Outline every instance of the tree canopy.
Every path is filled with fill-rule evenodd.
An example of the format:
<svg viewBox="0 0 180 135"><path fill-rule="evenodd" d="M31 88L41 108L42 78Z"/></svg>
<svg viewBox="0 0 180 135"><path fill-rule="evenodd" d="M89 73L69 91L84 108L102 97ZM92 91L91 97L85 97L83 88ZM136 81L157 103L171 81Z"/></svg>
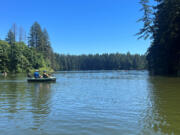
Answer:
<svg viewBox="0 0 180 135"><path fill-rule="evenodd" d="M107 53L105 54L97 54L91 55L93 54L85 55L71 55L55 54L55 59L59 67L57 67L57 70L134 70L139 70L146 69L146 59L145 55L140 55L138 54L132 55L129 53L125 54L115 53L107 54Z"/></svg>
<svg viewBox="0 0 180 135"><path fill-rule="evenodd" d="M51 44L48 32L44 27L43 30L38 22L35 22L30 29L28 40L28 45L25 44L25 40L23 42L22 27L19 33L19 41L20 42L16 41L17 35L17 25L13 25L13 26L9 31L5 40L0 40L0 71L2 72L6 71L7 72L25 72L34 69L45 68L57 70L118 70L125 69L123 70L135 69L140 70L146 68L146 62L145 55L134 54L134 55L129 53L125 54L116 53L106 54L73 55L66 55L54 53Z"/></svg>
<svg viewBox="0 0 180 135"><path fill-rule="evenodd" d="M141 0L141 3L143 7L144 15L144 17L140 20L144 22L144 26L140 31L138 34L142 37L147 38L150 34L152 38L152 43L147 52L148 69L149 69L152 74L159 75L180 75L180 0L155 0L158 4L154 6L149 6L149 1L147 0Z"/></svg>

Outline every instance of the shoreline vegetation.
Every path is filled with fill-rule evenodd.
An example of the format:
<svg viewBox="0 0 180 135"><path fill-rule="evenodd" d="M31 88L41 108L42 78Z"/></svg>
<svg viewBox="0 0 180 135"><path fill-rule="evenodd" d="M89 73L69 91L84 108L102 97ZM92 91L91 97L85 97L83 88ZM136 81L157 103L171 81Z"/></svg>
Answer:
<svg viewBox="0 0 180 135"><path fill-rule="evenodd" d="M144 55L125 53L127 54L115 53L96 54L82 55L66 55L62 54L54 53L52 48L47 30L45 29L42 30L41 26L36 22L31 26L27 42L24 32L21 28L17 36L17 27L15 23L9 31L5 40L0 40L0 72L9 72L13 73L28 72L32 72L36 69L39 69L41 73L41 71L45 70L49 72L57 71L84 70L128 70L133 69L142 70L147 68L146 56ZM19 41L17 41L17 37L19 37Z"/></svg>
<svg viewBox="0 0 180 135"><path fill-rule="evenodd" d="M71 55L55 54L57 65L59 65L58 70L62 71L81 70L142 70L147 69L147 65L146 56L144 55L134 54L130 54L129 52L125 54L117 53L112 53L108 54L108 53L103 54L99 54L79 55Z"/></svg>
<svg viewBox="0 0 180 135"><path fill-rule="evenodd" d="M152 75L156 75L175 76L180 76L180 0L155 0L156 5L155 3L153 6L149 0L140 0L140 4L142 5L142 9L140 10L144 12L144 13L143 17L139 19L139 21L144 23L144 24L143 28L141 28L139 33L137 33L138 36L145 39L150 38L152 42L146 53L147 55L148 69Z"/></svg>

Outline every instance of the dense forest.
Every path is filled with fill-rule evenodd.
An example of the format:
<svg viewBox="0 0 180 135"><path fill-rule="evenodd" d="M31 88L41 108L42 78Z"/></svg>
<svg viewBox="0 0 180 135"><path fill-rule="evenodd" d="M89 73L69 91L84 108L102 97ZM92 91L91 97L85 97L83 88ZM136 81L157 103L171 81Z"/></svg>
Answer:
<svg viewBox="0 0 180 135"><path fill-rule="evenodd" d="M80 55L66 55L54 53L51 45L48 33L46 29L42 29L40 25L36 21L30 28L29 35L27 39L25 33L21 27L20 31L18 36L17 31L17 26L14 24L7 34L6 40L0 40L0 72L15 72L13 73L21 72L26 72L33 69L52 70L50 69L57 70L118 70L125 69L123 70L136 69L140 70L146 68L146 60L145 55L137 55L139 54L131 55L130 53L124 54L116 53L112 54L108 54ZM17 37L19 38L17 42ZM25 44L27 41L27 45Z"/></svg>
<svg viewBox="0 0 180 135"><path fill-rule="evenodd" d="M139 70L146 69L147 64L145 55L140 55L138 54L132 55L129 53L125 54L115 53L113 54L105 54L83 55L63 55L55 54L57 65L59 65L58 70L130 70L134 69Z"/></svg>
<svg viewBox="0 0 180 135"><path fill-rule="evenodd" d="M146 38L150 38L152 39L152 43L147 52L148 70L149 68L150 73L154 74L155 75L176 75L180 76L180 0L155 0L156 4L155 5L151 5L149 1L150 0L141 0L142 8L141 10L144 11L144 16L138 21L142 21L144 22L144 26L140 31L138 34L140 38L144 37L146 40Z"/></svg>

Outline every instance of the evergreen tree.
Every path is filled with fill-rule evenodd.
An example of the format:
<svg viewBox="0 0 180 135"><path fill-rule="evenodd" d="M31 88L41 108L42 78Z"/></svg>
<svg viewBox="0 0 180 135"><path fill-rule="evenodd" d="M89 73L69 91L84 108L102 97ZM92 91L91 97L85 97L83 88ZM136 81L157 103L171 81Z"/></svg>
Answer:
<svg viewBox="0 0 180 135"><path fill-rule="evenodd" d="M48 33L46 29L45 28L42 32L41 26L36 22L32 25L30 32L29 41L29 47L35 48L38 52L43 54L44 58L45 59L48 66L54 68L55 64L54 54L52 48L51 49L51 44L50 42Z"/></svg>
<svg viewBox="0 0 180 135"><path fill-rule="evenodd" d="M154 15L153 24L150 29L148 29L140 34L143 36L143 34L149 33L149 35L152 31L152 43L150 47L147 52L148 67L151 73L157 75L178 75L180 72L180 45L179 47L180 41L180 0L156 0L158 4L154 7L155 11ZM147 19L143 20L144 24L149 20ZM147 16L151 16L154 14L150 14ZM144 29L146 28L144 25ZM144 1L146 0L141 0Z"/></svg>
<svg viewBox="0 0 180 135"><path fill-rule="evenodd" d="M153 38L151 37L154 30L153 24L154 22L154 15L153 17L154 13L154 7L150 5L149 4L149 0L140 0L140 5L141 3L142 7L140 10L141 11L145 12L144 13L143 17L138 20L138 22L142 22L140 21L144 22L144 24L143 28L139 29L141 30L135 35L140 36L138 37L139 39L142 38L147 39L148 37Z"/></svg>
<svg viewBox="0 0 180 135"><path fill-rule="evenodd" d="M50 60L52 56L51 56L53 52L51 47L51 43L50 42L48 33L46 29L44 29L42 35L43 37L42 38L43 46L42 51L45 57L49 59Z"/></svg>
<svg viewBox="0 0 180 135"><path fill-rule="evenodd" d="M37 50L41 52L42 50L43 52L43 34L41 28L41 26L37 23L39 22L36 22L31 26L30 31L29 39L28 43L29 47L33 47L37 49Z"/></svg>
<svg viewBox="0 0 180 135"><path fill-rule="evenodd" d="M146 69L146 59L144 55L134 54L136 55L129 54L131 53L123 54L118 53L114 54L113 53L111 54L101 54L103 55L98 54L92 55L93 54L85 55L63 55L55 54L55 59L57 63L58 66L54 69L59 70L130 70L128 69L141 70Z"/></svg>
<svg viewBox="0 0 180 135"><path fill-rule="evenodd" d="M14 32L11 31L13 30L9 30L8 34L7 35L6 41L10 44L10 54L9 58L10 64L9 69L13 72L17 70L18 57L17 53L18 53L17 49L15 45L15 37Z"/></svg>
<svg viewBox="0 0 180 135"><path fill-rule="evenodd" d="M13 32L11 31L13 30L9 30L9 31L7 35L6 40L10 45L13 45L15 42L15 36Z"/></svg>

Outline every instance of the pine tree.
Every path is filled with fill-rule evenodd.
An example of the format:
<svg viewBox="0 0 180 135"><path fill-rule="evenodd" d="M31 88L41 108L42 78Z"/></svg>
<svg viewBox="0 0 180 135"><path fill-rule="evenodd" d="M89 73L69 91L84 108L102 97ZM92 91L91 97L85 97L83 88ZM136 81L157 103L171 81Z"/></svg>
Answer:
<svg viewBox="0 0 180 135"><path fill-rule="evenodd" d="M149 69L152 74L161 75L178 75L179 72L180 74L180 45L179 47L180 41L180 0L156 0L158 4L154 7L155 11L153 23L152 27L152 31L145 31L145 32L150 33L152 32L152 43L150 47L147 52L147 57ZM147 20L142 20L146 25ZM141 0L144 1L146 0ZM145 25L144 27L145 30ZM144 33L139 33L142 34Z"/></svg>
<svg viewBox="0 0 180 135"><path fill-rule="evenodd" d="M42 34L41 26L36 22L31 26L30 31L30 32L28 44L29 47L33 47L37 49L36 50L40 51L41 53L43 44L42 42L43 40L43 32Z"/></svg>
<svg viewBox="0 0 180 135"><path fill-rule="evenodd" d="M45 57L49 62L51 67L54 68L55 66L55 60L53 51L51 45L48 33L46 29L44 27L43 34L43 54Z"/></svg>
<svg viewBox="0 0 180 135"><path fill-rule="evenodd" d="M29 47L35 48L38 52L43 54L44 58L45 59L48 66L53 68L54 67L55 61L53 60L55 60L53 51L51 47L51 43L50 42L48 33L46 29L43 29L43 32L40 25L36 22L32 25L30 32L29 41Z"/></svg>
<svg viewBox="0 0 180 135"><path fill-rule="evenodd" d="M10 45L13 45L15 42L15 36L13 32L11 31L13 30L9 30L9 31L7 35L6 40Z"/></svg>
<svg viewBox="0 0 180 135"><path fill-rule="evenodd" d="M140 10L141 11L145 12L144 13L143 17L138 20L137 22L143 22L144 24L143 28L139 29L141 30L135 35L140 36L137 38L141 39L140 38L148 39L147 38L151 37L154 30L153 24L154 20L153 11L154 13L153 8L154 10L153 6L149 5L149 0L140 0L140 5L141 3L142 7Z"/></svg>
<svg viewBox="0 0 180 135"><path fill-rule="evenodd" d="M15 72L16 72L17 68L18 60L19 54L18 56L19 53L17 49L17 45L16 47L15 43L16 45L14 32L11 31L13 30L9 30L8 34L7 35L6 41L10 44L10 57L9 55L10 66L9 67L10 71Z"/></svg>
<svg viewBox="0 0 180 135"><path fill-rule="evenodd" d="M46 29L44 29L43 32L43 40L42 38L43 46L43 54L50 59L51 54L52 52L51 43L50 42L48 33Z"/></svg>

